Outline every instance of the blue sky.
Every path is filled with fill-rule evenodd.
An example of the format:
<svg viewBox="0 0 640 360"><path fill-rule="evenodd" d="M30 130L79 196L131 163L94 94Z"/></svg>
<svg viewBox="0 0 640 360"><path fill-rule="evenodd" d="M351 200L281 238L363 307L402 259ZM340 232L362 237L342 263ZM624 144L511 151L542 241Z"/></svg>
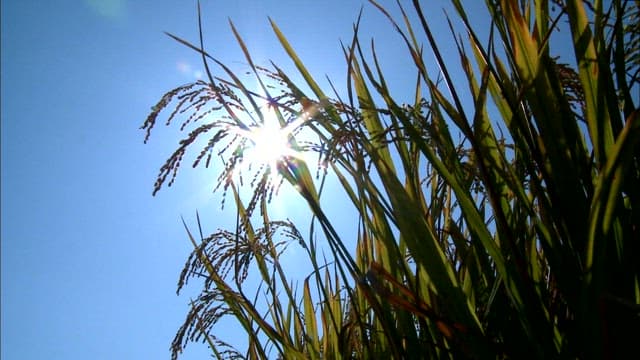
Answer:
<svg viewBox="0 0 640 360"><path fill-rule="evenodd" d="M152 198L152 187L159 167L175 148L181 135L176 128L158 128L147 145L143 145L143 133L138 129L152 107L167 90L194 80L202 69L197 54L163 35L163 30L196 41L196 1L131 1L123 0L2 1L2 138L2 183L1 239L2 309L1 354L2 359L168 359L170 342L187 313L188 296L175 296L176 281L191 248L179 218L181 214L192 225L198 209L208 231L230 226L231 218L219 209L220 197L211 193L216 174L183 168L175 185ZM342 85L345 71L339 40L350 41L352 25L363 1L302 1L298 0L262 1L202 1L206 45L213 55L237 70L246 70L246 64L228 26L227 17L232 18L258 63L266 65L269 58L293 71L270 28L266 15L273 17L313 73L321 79L325 73ZM381 14L367 4L363 15L363 39L375 36L385 65L388 69L407 67L409 58L394 55L403 46ZM182 359L196 359L208 354L203 345L188 348ZM399 72L390 85L400 88L408 82ZM243 336L232 326L223 330L232 338ZM434 19L442 21L441 5L436 5Z"/></svg>

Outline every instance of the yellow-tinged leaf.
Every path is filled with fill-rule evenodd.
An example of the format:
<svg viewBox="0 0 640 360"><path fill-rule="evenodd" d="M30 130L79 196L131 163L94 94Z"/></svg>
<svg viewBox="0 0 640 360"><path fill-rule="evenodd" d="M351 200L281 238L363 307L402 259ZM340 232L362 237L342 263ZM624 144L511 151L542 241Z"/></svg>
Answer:
<svg viewBox="0 0 640 360"><path fill-rule="evenodd" d="M310 347L309 354L312 359L318 359L320 350L319 345L318 331L316 319L316 312L313 303L313 299L310 291L308 279L304 281L303 299L304 313L304 317L307 341L306 345Z"/></svg>

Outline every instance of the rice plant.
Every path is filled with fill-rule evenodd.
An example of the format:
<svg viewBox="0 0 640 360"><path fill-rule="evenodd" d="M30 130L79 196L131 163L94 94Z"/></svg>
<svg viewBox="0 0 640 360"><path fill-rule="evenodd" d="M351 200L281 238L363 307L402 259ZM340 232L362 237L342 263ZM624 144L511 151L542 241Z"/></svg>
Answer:
<svg viewBox="0 0 640 360"><path fill-rule="evenodd" d="M640 121L640 2L624 0L485 1L492 22L489 31L478 32L460 0L450 1L457 12L449 20L451 36L436 39L423 10L429 4L414 0L410 7L397 0L401 16L395 19L387 8L372 0L369 5L385 15L415 66L400 70L414 75L412 103L406 104L390 91L375 48L359 34L360 17L356 20L351 41L343 45L341 54L349 71L348 83L323 89L275 23L271 22L274 33L298 72L287 74L279 64L257 65L234 24L230 25L258 86L251 87L229 67L207 54L202 31L196 43L168 34L200 55L208 78L173 89L162 97L142 126L148 138L160 115L168 109L167 125L177 121L188 134L161 169L153 193L172 183L188 149L194 150L194 167L222 164L216 187L232 202L238 225L206 235L197 217L197 233L184 226L194 248L179 279L179 290L189 281L198 280L202 286L171 346L174 360L189 342L205 342L217 358L403 359L448 358L504 359L620 358L633 353L640 334ZM337 210L325 204L324 183L336 178L354 209L357 241L353 247L332 221ZM269 204L283 186L290 186L309 207L309 234L303 234L301 224L270 217ZM312 269L302 282L293 282L280 259L291 246L302 249ZM215 324L223 317L233 317L246 333L248 346L239 350L220 339ZM269 121L277 121L269 137L280 139L283 150L265 160L253 156ZM572 59L559 58L550 48L563 31L570 31ZM444 58L441 42L454 40L455 58ZM259 286L249 286L245 280L251 271L261 279ZM454 84L451 73L463 73L467 82ZM427 68L433 58L440 71ZM306 155L314 153L317 163L310 163Z"/></svg>

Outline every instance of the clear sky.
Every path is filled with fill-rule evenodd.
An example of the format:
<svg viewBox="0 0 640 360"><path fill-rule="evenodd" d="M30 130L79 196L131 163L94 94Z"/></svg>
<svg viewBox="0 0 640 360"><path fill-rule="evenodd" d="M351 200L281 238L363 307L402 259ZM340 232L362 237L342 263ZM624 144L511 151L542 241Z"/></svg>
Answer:
<svg viewBox="0 0 640 360"><path fill-rule="evenodd" d="M230 225L229 215L219 211L219 198L211 195L214 179L212 174L183 167L175 186L150 196L158 169L183 135L175 128L159 127L148 145L143 145L143 133L138 129L152 107L167 90L194 80L202 69L197 54L163 35L164 30L196 42L196 1L174 0L67 0L53 1L2 1L1 122L2 185L1 234L2 318L1 359L169 359L169 344L187 312L188 296L175 296L176 281L191 248L180 222L181 214L192 225L198 209L209 232ZM268 24L267 15L272 16L312 71L321 80L326 73L342 85L345 71L339 40L348 43L362 1L253 0L221 1L202 0L207 50L240 73L247 67L226 21L232 18L258 63L266 65L269 58L293 72ZM387 69L407 67L409 58L396 55L402 44L378 11L366 4L363 19L363 39L375 36ZM182 359L202 358L209 352L195 345L187 349ZM406 86L408 77L388 78L392 86ZM436 20L443 21L440 4L434 6ZM232 338L237 329L224 329ZM380 1L394 8L395 1Z"/></svg>

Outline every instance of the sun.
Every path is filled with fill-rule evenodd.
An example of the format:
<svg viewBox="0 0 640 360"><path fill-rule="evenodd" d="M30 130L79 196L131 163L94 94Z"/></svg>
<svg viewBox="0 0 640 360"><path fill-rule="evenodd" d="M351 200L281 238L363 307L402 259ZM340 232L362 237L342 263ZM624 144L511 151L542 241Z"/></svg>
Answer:
<svg viewBox="0 0 640 360"><path fill-rule="evenodd" d="M287 157L296 156L296 152L292 149L289 141L289 137L291 132L287 127L281 128L274 116L266 116L263 125L252 128L245 135L253 144L248 155L248 161L255 164L264 164L274 167L278 162Z"/></svg>
<svg viewBox="0 0 640 360"><path fill-rule="evenodd" d="M251 142L243 151L243 167L260 166L266 166L270 169L272 176L278 175L276 171L278 163L292 157L301 158L301 153L293 148L291 142L292 133L305 122L302 117L282 127L273 109L265 105L263 112L262 124L245 129L241 129L235 130L238 134Z"/></svg>

